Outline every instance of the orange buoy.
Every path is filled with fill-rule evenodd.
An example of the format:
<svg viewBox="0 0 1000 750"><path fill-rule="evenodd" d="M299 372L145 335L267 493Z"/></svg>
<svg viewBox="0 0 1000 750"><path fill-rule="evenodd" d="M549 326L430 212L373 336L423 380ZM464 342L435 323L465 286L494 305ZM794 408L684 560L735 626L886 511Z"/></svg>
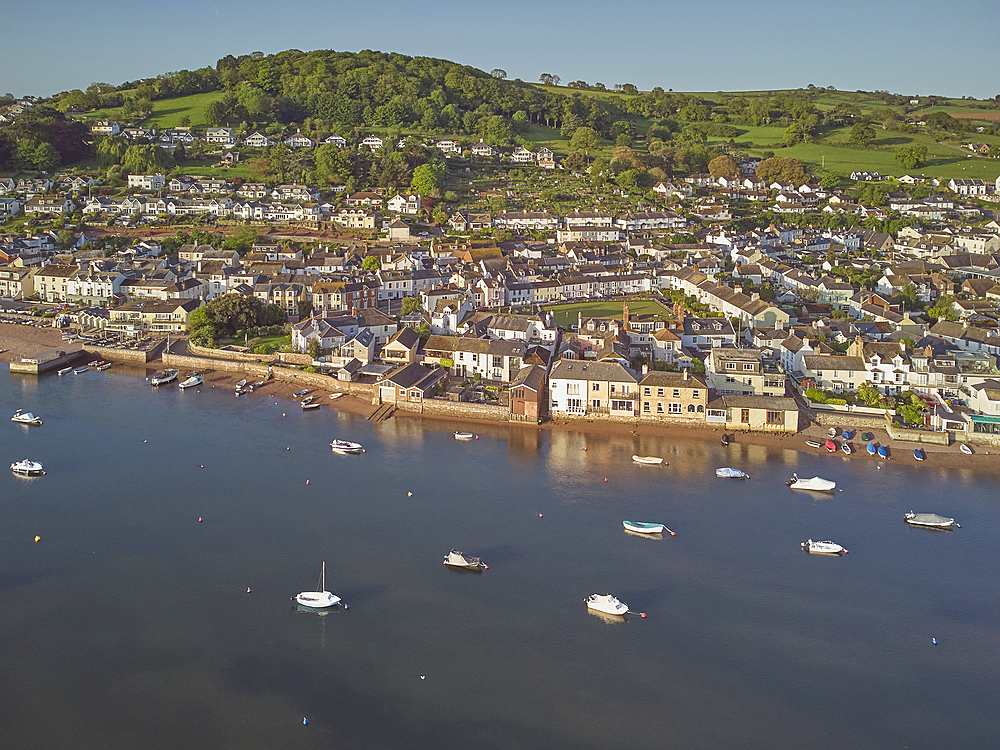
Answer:
<svg viewBox="0 0 1000 750"><path fill-rule="evenodd" d="M37 543L40 541L41 537L37 535L36 535L34 539L35 543Z"/></svg>

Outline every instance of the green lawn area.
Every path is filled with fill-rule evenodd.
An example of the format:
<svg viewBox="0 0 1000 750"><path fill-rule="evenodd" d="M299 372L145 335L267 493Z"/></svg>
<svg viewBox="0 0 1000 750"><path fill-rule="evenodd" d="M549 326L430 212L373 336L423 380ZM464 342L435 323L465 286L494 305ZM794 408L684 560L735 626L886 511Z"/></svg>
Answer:
<svg viewBox="0 0 1000 750"><path fill-rule="evenodd" d="M569 330L573 325L577 325L578 314L588 317L622 318L623 312L623 303L619 300L572 303L548 307L554 314L556 323ZM630 314L668 314L670 313L661 303L648 299L634 299L628 301Z"/></svg>
<svg viewBox="0 0 1000 750"><path fill-rule="evenodd" d="M229 180L239 177L249 180L253 180L248 164L244 163L231 167L218 167L213 165L218 163L217 157L212 159L184 161L177 170L179 174L216 178L223 178Z"/></svg>
<svg viewBox="0 0 1000 750"><path fill-rule="evenodd" d="M190 117L190 126L207 126L204 115L205 108L208 104L221 98L224 92L218 91L153 101L151 117L138 124L148 126L154 123L158 129L168 128L181 126L182 119L186 116ZM121 121L121 109L94 110L86 113L83 117L88 120L109 119Z"/></svg>

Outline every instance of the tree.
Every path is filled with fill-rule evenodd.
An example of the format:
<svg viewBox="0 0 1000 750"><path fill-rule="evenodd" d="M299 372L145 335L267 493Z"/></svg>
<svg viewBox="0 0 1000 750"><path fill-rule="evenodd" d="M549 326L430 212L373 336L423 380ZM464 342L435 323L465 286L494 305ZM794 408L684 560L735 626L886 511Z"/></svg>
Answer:
<svg viewBox="0 0 1000 750"><path fill-rule="evenodd" d="M561 80L559 76L548 73L544 73L540 75L539 80L541 82L548 85L557 86Z"/></svg>
<svg viewBox="0 0 1000 750"><path fill-rule="evenodd" d="M46 172L52 171L59 167L61 161L61 157L57 149L51 143L43 142L34 150L31 158L36 169Z"/></svg>
<svg viewBox="0 0 1000 750"><path fill-rule="evenodd" d="M939 298L932 307L926 311L927 316L939 319L943 318L949 321L956 321L958 316L953 307L955 297L946 295Z"/></svg>
<svg viewBox="0 0 1000 750"><path fill-rule="evenodd" d="M419 297L403 297L401 305L401 314L405 316L420 311L421 307L421 302Z"/></svg>
<svg viewBox="0 0 1000 750"><path fill-rule="evenodd" d="M490 75L496 79L503 80L507 78L507 72L502 69L496 68L491 71Z"/></svg>
<svg viewBox="0 0 1000 750"><path fill-rule="evenodd" d="M769 158L761 162L756 169L756 175L769 184L775 182L790 182L796 184L807 182L810 176L800 161L789 158Z"/></svg>
<svg viewBox="0 0 1000 750"><path fill-rule="evenodd" d="M207 303L208 314L217 327L223 332L231 334L238 330L252 327L258 324L263 306L260 300L256 297L235 292L231 292L214 299Z"/></svg>
<svg viewBox="0 0 1000 750"><path fill-rule="evenodd" d="M573 151L583 151L589 158L589 152L600 147L600 138L597 132L593 128L586 126L581 126L576 129L571 139L569 148Z"/></svg>
<svg viewBox="0 0 1000 750"><path fill-rule="evenodd" d="M739 175L740 171L734 159L728 155L722 155L709 162L708 168L713 177L734 177Z"/></svg>
<svg viewBox="0 0 1000 750"><path fill-rule="evenodd" d="M227 106L220 100L210 102L206 107L204 112L205 118L208 125L213 127L221 125L225 120L228 114Z"/></svg>
<svg viewBox="0 0 1000 750"><path fill-rule="evenodd" d="M363 260L361 266L362 270L373 272L380 270L382 265L380 258L376 255L368 255Z"/></svg>
<svg viewBox="0 0 1000 750"><path fill-rule="evenodd" d="M286 310L279 305L270 302L263 310L260 318L259 325L267 327L278 326L285 324L287 316Z"/></svg>
<svg viewBox="0 0 1000 750"><path fill-rule="evenodd" d="M870 383L866 382L860 385L857 389L857 399L870 406L875 406L881 403L882 399L882 395L875 386Z"/></svg>
<svg viewBox="0 0 1000 750"><path fill-rule="evenodd" d="M895 160L906 169L912 169L925 166L927 162L927 150L926 146L915 144L902 147L896 150L895 155Z"/></svg>
<svg viewBox="0 0 1000 750"><path fill-rule="evenodd" d="M447 170L443 165L431 163L427 163L419 166L414 169L410 187L414 191L422 195L431 195L436 191L443 187L447 174Z"/></svg>
<svg viewBox="0 0 1000 750"><path fill-rule="evenodd" d="M321 354L321 344L318 336L309 340L307 351L311 358L314 360Z"/></svg>
<svg viewBox="0 0 1000 750"><path fill-rule="evenodd" d="M874 128L865 123L857 123L851 129L849 133L848 139L850 143L866 148L877 138L877 134Z"/></svg>
<svg viewBox="0 0 1000 750"><path fill-rule="evenodd" d="M296 302L296 311L301 321L311 316L313 308L312 302L303 299Z"/></svg>
<svg viewBox="0 0 1000 750"><path fill-rule="evenodd" d="M826 172L822 177L820 181L821 186L826 189L832 189L838 187L841 181L841 176L833 172Z"/></svg>

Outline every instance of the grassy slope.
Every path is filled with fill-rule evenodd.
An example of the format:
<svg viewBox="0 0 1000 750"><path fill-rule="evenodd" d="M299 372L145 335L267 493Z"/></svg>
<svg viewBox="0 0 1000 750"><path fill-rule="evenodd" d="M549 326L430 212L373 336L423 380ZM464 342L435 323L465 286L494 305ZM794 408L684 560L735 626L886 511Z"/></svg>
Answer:
<svg viewBox="0 0 1000 750"><path fill-rule="evenodd" d="M586 317L601 317L621 319L623 312L623 306L621 301L600 301L596 302L579 303L546 307L554 313L556 324L564 326L568 331L571 325L577 325L578 313L582 313ZM631 314L666 314L670 313L661 304L652 300L629 300L629 309Z"/></svg>
<svg viewBox="0 0 1000 750"><path fill-rule="evenodd" d="M224 93L220 91L152 101L153 110L151 116L140 124L147 125L155 123L158 128L167 128L180 126L182 119L186 116L190 117L191 126L207 126L204 115L205 108L210 102L220 99ZM88 120L107 119L118 120L122 119L120 109L107 109L87 112L83 117Z"/></svg>

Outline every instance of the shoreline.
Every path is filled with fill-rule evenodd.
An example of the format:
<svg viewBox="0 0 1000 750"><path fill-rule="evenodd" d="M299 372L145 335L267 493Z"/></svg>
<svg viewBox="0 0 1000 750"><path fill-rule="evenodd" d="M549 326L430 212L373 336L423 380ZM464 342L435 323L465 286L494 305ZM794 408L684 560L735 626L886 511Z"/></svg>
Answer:
<svg viewBox="0 0 1000 750"><path fill-rule="evenodd" d="M428 420L432 423L449 423L457 428L474 428L486 432L502 429L508 432L576 432L590 435L631 436L637 439L654 438L721 444L723 429L662 424L607 422L592 420L552 420L541 424L497 421L419 413L397 410L391 419ZM893 452L891 464L912 466L923 465L943 468L974 469L980 472L1000 475L1000 462L988 460L997 450L977 446L975 455L969 456L961 453L958 443L944 446L891 441L884 429L865 428L857 432L873 432L876 442L901 448ZM748 444L809 454L830 455L844 459L882 462L867 455L861 440L852 441L854 452L850 457L838 449L833 455L824 448L813 449L805 445L806 440L813 439L823 443L827 438L827 427L812 425L792 435L757 432L726 432L737 446ZM0 323L0 362L9 363L12 359L36 353L40 348L51 348L62 343L59 330ZM377 408L367 400L348 394L331 401L328 396L336 391L313 387L308 390L326 407L367 417ZM205 370L203 387L219 387L235 389L235 383L243 376L239 373ZM303 387L298 384L275 380L269 382L263 395L294 403L293 393ZM128 366L150 372L163 368L161 363ZM912 452L915 447L921 447L928 458L923 462L916 461ZM848 422L842 428L853 429Z"/></svg>

